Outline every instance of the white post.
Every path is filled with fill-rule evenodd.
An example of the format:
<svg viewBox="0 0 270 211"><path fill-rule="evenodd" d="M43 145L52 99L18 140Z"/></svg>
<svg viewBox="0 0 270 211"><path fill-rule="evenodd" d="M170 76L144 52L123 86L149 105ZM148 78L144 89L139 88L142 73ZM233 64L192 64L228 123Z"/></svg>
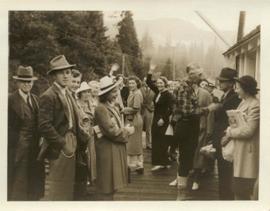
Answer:
<svg viewBox="0 0 270 211"><path fill-rule="evenodd" d="M125 66L124 68L125 64L125 54L122 54L122 73L124 77L125 73Z"/></svg>

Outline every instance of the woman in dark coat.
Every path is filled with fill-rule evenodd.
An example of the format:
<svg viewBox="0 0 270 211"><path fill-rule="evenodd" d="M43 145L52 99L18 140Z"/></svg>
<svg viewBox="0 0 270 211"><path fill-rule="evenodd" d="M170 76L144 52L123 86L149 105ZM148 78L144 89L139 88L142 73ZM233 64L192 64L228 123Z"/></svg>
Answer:
<svg viewBox="0 0 270 211"><path fill-rule="evenodd" d="M154 103L154 114L152 126L152 165L154 165L151 171L155 171L159 169L166 168L169 163L167 149L169 144L166 136L165 135L166 130L169 124L169 118L172 113L173 107L173 96L167 89L168 82L166 77L159 77L156 82L152 80L152 74L150 70L147 76L146 84L152 89L155 94Z"/></svg>

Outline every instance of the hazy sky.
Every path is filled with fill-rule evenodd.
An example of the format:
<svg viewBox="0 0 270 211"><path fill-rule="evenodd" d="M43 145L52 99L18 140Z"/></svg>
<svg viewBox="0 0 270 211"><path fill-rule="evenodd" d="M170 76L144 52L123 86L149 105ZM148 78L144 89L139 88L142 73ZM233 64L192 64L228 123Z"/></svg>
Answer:
<svg viewBox="0 0 270 211"><path fill-rule="evenodd" d="M135 20L150 20L162 18L175 18L187 20L191 22L199 28L204 30L211 31L211 30L194 11L190 10L150 10L152 11L146 10L133 10L133 16ZM205 11L200 11L218 30L223 31L221 30L237 31L239 15L239 11L217 10L211 10L207 11L203 10ZM261 23L261 17L259 11L246 11L245 34L247 33ZM117 20L116 16L119 15L119 12L108 12L104 12L104 14L106 19L113 19Z"/></svg>

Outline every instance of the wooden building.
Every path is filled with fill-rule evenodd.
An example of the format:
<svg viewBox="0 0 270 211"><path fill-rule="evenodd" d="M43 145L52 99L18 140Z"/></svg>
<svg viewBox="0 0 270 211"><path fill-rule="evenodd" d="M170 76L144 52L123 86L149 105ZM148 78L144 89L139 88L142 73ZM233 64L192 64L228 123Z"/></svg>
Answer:
<svg viewBox="0 0 270 211"><path fill-rule="evenodd" d="M260 32L260 25L253 30L244 36L236 43L225 52L223 54L227 62L228 62L227 65L237 69L240 77L244 75L249 75L254 76L258 83L259 88L260 86Z"/></svg>

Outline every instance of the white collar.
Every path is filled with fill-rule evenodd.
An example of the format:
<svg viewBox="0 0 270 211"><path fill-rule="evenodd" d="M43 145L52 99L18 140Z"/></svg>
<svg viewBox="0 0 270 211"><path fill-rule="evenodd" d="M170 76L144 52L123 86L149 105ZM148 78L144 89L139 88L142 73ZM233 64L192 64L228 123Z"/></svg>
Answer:
<svg viewBox="0 0 270 211"><path fill-rule="evenodd" d="M225 98L232 89L228 89L230 90L227 90L224 94L223 98Z"/></svg>
<svg viewBox="0 0 270 211"><path fill-rule="evenodd" d="M22 98L23 98L26 103L27 103L27 97L29 96L30 98L30 93L26 93L28 94L24 93L21 89L19 89L19 93Z"/></svg>

